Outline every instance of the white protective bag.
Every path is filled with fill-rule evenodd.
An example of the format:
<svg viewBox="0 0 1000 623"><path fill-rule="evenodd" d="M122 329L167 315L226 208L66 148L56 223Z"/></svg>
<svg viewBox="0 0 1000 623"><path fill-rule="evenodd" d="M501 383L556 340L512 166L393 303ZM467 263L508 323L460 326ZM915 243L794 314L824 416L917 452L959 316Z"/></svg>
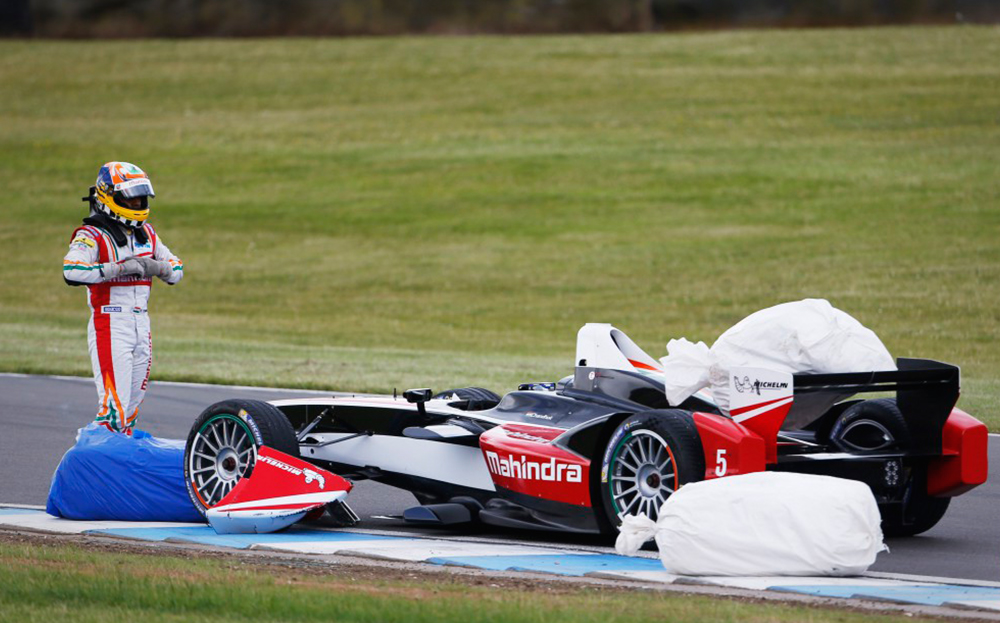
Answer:
<svg viewBox="0 0 1000 623"><path fill-rule="evenodd" d="M693 343L683 338L671 340L667 345L668 355L660 359L664 372L666 396L671 405L678 405L698 390L710 386L715 401L725 413L729 412L729 371L735 367L753 367L791 373L829 373L896 370L895 362L876 334L848 314L835 308L825 299L807 299L782 304L759 311L745 318L722 334L710 348L703 342ZM796 398L797 403L786 421L789 429L806 425L844 395L813 395L807 400Z"/></svg>
<svg viewBox="0 0 1000 623"><path fill-rule="evenodd" d="M686 484L668 498L662 507L655 523L644 515L625 517L616 546L619 554L632 555L649 539L655 538L664 567L670 573L683 575L744 576L839 576L858 575L866 571L885 547L880 526L880 514L874 497L867 485L858 481L822 476L774 472L761 472Z"/></svg>

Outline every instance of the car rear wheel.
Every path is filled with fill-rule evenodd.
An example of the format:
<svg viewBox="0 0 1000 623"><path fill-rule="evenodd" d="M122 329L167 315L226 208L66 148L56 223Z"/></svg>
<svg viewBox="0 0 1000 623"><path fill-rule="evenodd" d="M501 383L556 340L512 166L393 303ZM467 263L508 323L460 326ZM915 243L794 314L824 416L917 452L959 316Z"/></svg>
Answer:
<svg viewBox="0 0 1000 623"><path fill-rule="evenodd" d="M683 484L703 479L705 471L704 457L699 436L690 413L678 409L646 412L626 418L614 431L606 444L598 483L605 517L612 527L618 528L624 516L643 514L656 521L664 501Z"/></svg>
<svg viewBox="0 0 1000 623"><path fill-rule="evenodd" d="M909 438L909 429L895 399L885 398L861 401L848 407L837 419L830 432L830 441L833 446L844 452L876 452L906 446Z"/></svg>
<svg viewBox="0 0 1000 623"><path fill-rule="evenodd" d="M194 505L203 515L207 509L215 505L232 490L240 479L251 474L256 460L258 447L264 445L294 456L299 456L298 443L292 426L282 412L272 405L261 401L233 399L211 405L197 418L190 431L185 448L184 463L185 481L189 495Z"/></svg>

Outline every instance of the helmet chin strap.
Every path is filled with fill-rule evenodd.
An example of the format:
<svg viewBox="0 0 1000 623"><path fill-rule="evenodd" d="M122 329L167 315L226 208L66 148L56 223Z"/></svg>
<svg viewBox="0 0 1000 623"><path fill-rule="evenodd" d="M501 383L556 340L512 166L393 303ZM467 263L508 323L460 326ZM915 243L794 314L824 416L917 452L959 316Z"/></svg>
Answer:
<svg viewBox="0 0 1000 623"><path fill-rule="evenodd" d="M148 243L148 236L145 230L142 226L135 228L129 228L99 209L98 210L92 202L91 207L93 212L87 217L82 220L84 224L96 226L108 232L112 236L117 246L124 246L127 242L127 238L125 233L126 229L130 229L138 243L143 244Z"/></svg>

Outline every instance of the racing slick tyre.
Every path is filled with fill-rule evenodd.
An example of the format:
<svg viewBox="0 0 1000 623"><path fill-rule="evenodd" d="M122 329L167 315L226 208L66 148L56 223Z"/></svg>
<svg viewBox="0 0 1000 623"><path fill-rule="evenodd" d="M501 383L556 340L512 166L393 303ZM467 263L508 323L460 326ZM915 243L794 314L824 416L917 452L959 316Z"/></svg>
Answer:
<svg viewBox="0 0 1000 623"><path fill-rule="evenodd" d="M690 412L678 409L645 412L627 417L612 433L605 447L598 483L604 515L611 527L618 529L625 515L644 514L655 521L662 505L675 490L685 483L702 480L705 473L705 461L700 437Z"/></svg>
<svg viewBox="0 0 1000 623"><path fill-rule="evenodd" d="M269 403L253 400L232 399L212 404L194 422L187 439L184 457L184 474L188 493L196 509L204 516L206 509L215 505L233 489L240 478L251 475L255 463L257 447L265 445L295 457L299 456L298 440L290 423L281 411Z"/></svg>
<svg viewBox="0 0 1000 623"><path fill-rule="evenodd" d="M882 532L887 537L903 537L914 536L932 528L942 519L948 508L951 501L951 497L933 497L927 494L926 467L914 468L914 474L904 493L902 507L899 511L892 513L882 513Z"/></svg>
<svg viewBox="0 0 1000 623"><path fill-rule="evenodd" d="M489 409L494 407L500 402L501 397L490 390L478 387L465 387L440 392L432 397L434 399L443 399L448 400L457 395L457 402L462 401L463 405L456 407L469 411L476 411Z"/></svg>
<svg viewBox="0 0 1000 623"><path fill-rule="evenodd" d="M906 447L909 437L908 426L894 399L873 399L856 403L844 410L830 429L830 441L833 446L842 451L851 453L883 450L895 447Z"/></svg>

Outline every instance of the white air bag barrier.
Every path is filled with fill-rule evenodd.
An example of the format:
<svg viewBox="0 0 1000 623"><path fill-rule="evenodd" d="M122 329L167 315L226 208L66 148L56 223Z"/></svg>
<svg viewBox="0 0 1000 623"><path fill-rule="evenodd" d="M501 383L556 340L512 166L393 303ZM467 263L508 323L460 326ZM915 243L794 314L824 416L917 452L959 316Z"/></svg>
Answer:
<svg viewBox="0 0 1000 623"><path fill-rule="evenodd" d="M683 575L758 576L766 575L809 576L841 576L862 574L875 562L876 554L885 549L877 504L868 486L862 482L824 476L771 472L761 472L687 484L669 497L662 507L655 523L644 515L625 518L615 547L621 555L634 555L645 541L655 538L666 572Z"/></svg>
<svg viewBox="0 0 1000 623"><path fill-rule="evenodd" d="M671 405L678 405L698 390L710 386L716 403L727 413L729 409L729 370L735 367L756 367L791 373L832 373L887 370L896 370L894 360L877 336L848 314L835 308L825 299L808 299L786 303L759 311L745 318L722 334L709 349L702 341L695 344L683 338L671 340L667 345L668 355L660 360L664 370L666 396Z"/></svg>

